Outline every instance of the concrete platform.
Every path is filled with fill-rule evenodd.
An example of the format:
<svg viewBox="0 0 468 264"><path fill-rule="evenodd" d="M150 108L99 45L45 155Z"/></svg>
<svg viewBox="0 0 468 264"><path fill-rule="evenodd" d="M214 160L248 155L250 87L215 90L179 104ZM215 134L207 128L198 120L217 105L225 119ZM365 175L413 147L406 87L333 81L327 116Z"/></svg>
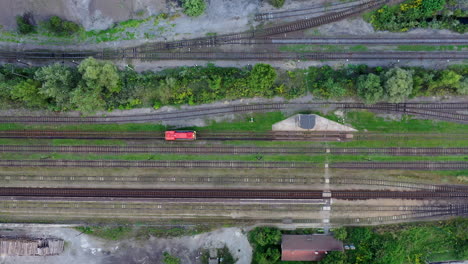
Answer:
<svg viewBox="0 0 468 264"><path fill-rule="evenodd" d="M272 129L274 131L334 131L353 132L358 131L351 127L343 125L320 116L313 114L308 115L302 114L297 114L277 123L273 124Z"/></svg>

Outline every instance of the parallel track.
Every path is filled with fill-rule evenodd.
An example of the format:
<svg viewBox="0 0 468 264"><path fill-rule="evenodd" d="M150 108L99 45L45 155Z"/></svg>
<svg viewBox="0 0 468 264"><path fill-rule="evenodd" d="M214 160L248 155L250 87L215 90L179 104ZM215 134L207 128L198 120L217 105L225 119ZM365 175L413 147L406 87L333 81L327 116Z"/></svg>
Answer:
<svg viewBox="0 0 468 264"><path fill-rule="evenodd" d="M182 119L190 119L200 117L228 114L255 112L266 112L286 110L316 110L325 107L341 109L365 109L375 111L391 112L417 115L463 123L468 123L468 114L457 113L456 111L468 111L468 103L402 103L396 104L388 103L384 103L372 105L367 105L360 103L337 103L332 102L328 103L272 103L258 104L236 105L217 107L200 107L184 110L176 110L169 112L163 112L146 114L118 116L96 117L76 117L59 115L53 116L0 116L0 123L53 123L51 124L68 123L136 123L151 122Z"/></svg>
<svg viewBox="0 0 468 264"><path fill-rule="evenodd" d="M132 51L120 52L122 51L85 53L75 52L77 53L47 51L7 52L4 51L0 53L0 59L23 60L56 60L60 61L71 60L81 60L90 57L107 60L136 59L149 61L158 60L235 60L233 61L242 60L381 60L385 59L390 60L463 60L468 59L468 52L464 51L452 52L454 51L430 52L414 52L410 51L404 52L400 52L396 51L392 52L307 52L303 53L283 52L168 52L164 51L158 52L146 52L144 53Z"/></svg>
<svg viewBox="0 0 468 264"><path fill-rule="evenodd" d="M48 153L50 152L63 153L85 153L116 154L141 153L152 153L156 154L165 153L196 154L299 154L314 155L323 154L346 155L382 155L405 156L429 156L452 155L468 155L468 148L367 148L334 148L312 147L247 147L225 146L210 147L200 146L141 146L137 145L133 146L92 146L88 145L76 146L61 146L39 145L0 145L0 152Z"/></svg>
<svg viewBox="0 0 468 264"><path fill-rule="evenodd" d="M328 141L367 140L412 140L416 139L421 140L430 140L434 139L450 141L457 140L464 140L468 137L468 133L423 133L380 133L358 132L341 132L337 131L319 132L277 131L272 131L263 133L257 132L233 132L229 131L221 132L213 132L197 131L197 138L200 140L265 140L271 141L275 140L282 141ZM164 140L164 133L159 131L146 132L142 131L138 132L120 132L112 131L104 132L82 131L65 131L31 130L5 130L0 132L0 138L31 139L108 139L131 140ZM179 147L186 146L181 142L177 142ZM170 144L165 146L171 147Z"/></svg>
<svg viewBox="0 0 468 264"><path fill-rule="evenodd" d="M223 168L232 169L236 168L241 169L305 169L320 168L324 165L320 163L304 162L260 162L232 161L147 161L109 160L0 160L0 167L59 167L68 168L79 167L102 168ZM329 168L346 169L384 169L407 170L464 170L468 169L468 162L459 161L451 162L429 162L423 161L421 162L339 162L327 164Z"/></svg>
<svg viewBox="0 0 468 264"><path fill-rule="evenodd" d="M72 188L0 188L0 196L21 196L44 197L98 197L139 198L189 198L212 199L323 199L323 191L317 190L302 191L288 190L254 190L232 189L132 189L104 189L100 188L94 189ZM335 191L331 190L331 197L337 199L355 200L370 199L425 199L438 198L442 199L457 198L468 198L468 192L441 192L419 191L381 191L357 190L343 191L339 190Z"/></svg>

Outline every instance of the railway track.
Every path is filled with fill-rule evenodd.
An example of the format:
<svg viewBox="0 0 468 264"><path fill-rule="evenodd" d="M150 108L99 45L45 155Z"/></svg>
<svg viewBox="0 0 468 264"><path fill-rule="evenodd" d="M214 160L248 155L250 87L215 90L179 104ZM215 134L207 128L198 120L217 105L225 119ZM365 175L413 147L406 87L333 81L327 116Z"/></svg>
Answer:
<svg viewBox="0 0 468 264"><path fill-rule="evenodd" d="M112 197L121 198L165 198L230 199L323 199L323 191L317 190L298 191L294 190L254 190L232 189L129 189L112 189L96 188L92 189L76 188L2 188L0 190L0 196L55 197L104 197L108 198ZM374 199L434 199L432 198L449 199L453 198L460 199L466 199L468 196L468 192L445 192L423 191L387 191L351 190L347 191L337 190L338 191L331 190L331 197L337 199L351 200Z"/></svg>
<svg viewBox="0 0 468 264"><path fill-rule="evenodd" d="M196 107L192 109L176 110L169 112L160 112L147 114L119 116L93 117L77 117L60 115L50 116L0 116L0 123L49 123L54 124L65 123L137 123L187 119L226 114L230 114L254 112L266 112L286 110L317 110L324 107L348 110L349 109L360 109L389 112L422 116L426 116L432 118L448 119L455 122L468 123L468 114L457 113L456 111L468 111L468 103L402 103L396 104L388 103L384 103L372 105L367 105L360 103L341 103L331 102L329 103L272 103L258 104L236 105L217 107Z"/></svg>
<svg viewBox="0 0 468 264"><path fill-rule="evenodd" d="M412 140L416 139L423 140L430 140L434 139L450 141L457 140L464 140L468 137L467 133L403 133L380 133L358 132L332 132L334 131L323 132L273 131L263 133L257 132L215 132L197 131L197 138L200 140L270 140L293 141L323 141L370 140ZM112 131L104 132L82 131L58 131L36 130L0 130L0 138L31 139L106 139L133 140L165 140L164 133L160 131L144 132L146 131L134 132L120 132ZM178 142L178 146L185 147L182 142ZM176 147L169 145L164 145L168 147Z"/></svg>
<svg viewBox="0 0 468 264"><path fill-rule="evenodd" d="M79 167L102 168L223 168L232 169L236 168L243 169L303 169L322 168L324 164L320 163L304 162L271 162L225 161L175 161L171 160L167 161L159 160L155 161L147 160L143 161L115 160L45 160L0 160L0 167L59 167L68 168ZM423 161L421 162L340 162L325 164L328 168L345 169L384 169L407 170L464 170L468 169L468 162L461 161L447 162L429 162Z"/></svg>
<svg viewBox="0 0 468 264"><path fill-rule="evenodd" d="M90 57L107 60L135 59L147 61L160 60L265 60L381 60L385 59L390 60L463 60L468 59L468 52L464 51L445 51L437 52L409 51L401 52L397 51L381 52L306 52L302 53L286 52L201 52L197 51L191 52L169 52L165 51L155 52L119 52L97 52L91 55L87 54L47 51L28 51L26 52L0 52L0 59L18 60L56 60L60 61L71 60L81 60Z"/></svg>
<svg viewBox="0 0 468 264"><path fill-rule="evenodd" d="M265 38L245 39L237 41L233 41L228 44L258 45L265 45L269 44L280 45L295 45L293 44L302 45L468 45L468 38L454 37L441 38L437 37L426 37L422 36L414 37L377 37L373 36L359 37L350 36L348 37L327 37L305 38L273 38L269 37Z"/></svg>
<svg viewBox="0 0 468 264"><path fill-rule="evenodd" d="M430 156L453 155L468 155L468 148L367 148L334 148L312 147L247 147L225 146L210 147L200 146L136 146L93 146L89 145L75 146L25 145L0 145L0 152L48 153L52 152L59 153L93 153L108 154L149 153L159 154L164 153L197 154L288 154L305 154L314 155L323 154L346 155L382 155L405 156Z"/></svg>
<svg viewBox="0 0 468 264"><path fill-rule="evenodd" d="M337 12L333 12L325 15L300 20L282 25L274 26L242 33L227 34L193 39L168 42L163 42L150 44L135 48L126 49L125 51L135 54L142 52L153 52L159 50L175 49L179 48L196 47L210 47L223 44L227 44L233 41L245 39L250 39L268 36L287 33L306 29L341 20L348 17L355 15L370 9L375 8L388 2L380 0L379 1L372 0L361 3L361 4L349 9Z"/></svg>
<svg viewBox="0 0 468 264"><path fill-rule="evenodd" d="M254 19L256 21L265 21L277 19L283 19L292 17L296 17L301 16L299 17L306 18L313 17L319 15L323 13L328 13L346 10L352 8L361 4L365 3L367 1L354 1L350 2L343 3L321 4L317 4L309 6L299 9L288 10L282 11L278 11L259 13L255 14Z"/></svg>

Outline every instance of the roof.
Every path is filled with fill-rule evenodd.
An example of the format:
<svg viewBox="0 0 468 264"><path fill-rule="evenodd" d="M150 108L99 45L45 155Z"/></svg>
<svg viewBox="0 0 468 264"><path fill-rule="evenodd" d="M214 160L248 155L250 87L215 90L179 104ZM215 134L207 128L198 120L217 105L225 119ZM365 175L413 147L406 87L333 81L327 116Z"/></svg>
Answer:
<svg viewBox="0 0 468 264"><path fill-rule="evenodd" d="M282 260L289 261L317 261L323 258L328 251L343 251L343 244L341 241L337 240L331 236L325 235L282 235Z"/></svg>
<svg viewBox="0 0 468 264"><path fill-rule="evenodd" d="M57 255L63 252L64 245L64 241L60 239L56 239L52 238L45 239L22 237L0 237L0 255L13 256L40 256Z"/></svg>
<svg viewBox="0 0 468 264"><path fill-rule="evenodd" d="M311 115L299 114L298 117L299 127L305 129L313 129L316 123L316 117L315 115Z"/></svg>

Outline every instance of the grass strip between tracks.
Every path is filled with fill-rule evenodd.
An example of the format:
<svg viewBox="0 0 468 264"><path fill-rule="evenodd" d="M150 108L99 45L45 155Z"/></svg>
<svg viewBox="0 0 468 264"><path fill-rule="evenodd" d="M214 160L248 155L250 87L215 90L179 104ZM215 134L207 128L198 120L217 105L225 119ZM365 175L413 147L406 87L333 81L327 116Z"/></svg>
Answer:
<svg viewBox="0 0 468 264"><path fill-rule="evenodd" d="M299 161L306 162L316 162L325 163L326 160L329 163L347 161L353 162L384 161L392 162L395 161L465 161L467 157L461 156L433 156L429 157L413 156L392 156L370 155L281 155L207 155L201 154L197 155L165 154L141 154L105 155L93 154L89 153L85 154L40 153L29 154L17 153L0 153L0 159L21 160L35 160L42 159L65 160L154 160L180 160L195 161L199 160L210 161L245 161L274 162L278 161L291 162Z"/></svg>

